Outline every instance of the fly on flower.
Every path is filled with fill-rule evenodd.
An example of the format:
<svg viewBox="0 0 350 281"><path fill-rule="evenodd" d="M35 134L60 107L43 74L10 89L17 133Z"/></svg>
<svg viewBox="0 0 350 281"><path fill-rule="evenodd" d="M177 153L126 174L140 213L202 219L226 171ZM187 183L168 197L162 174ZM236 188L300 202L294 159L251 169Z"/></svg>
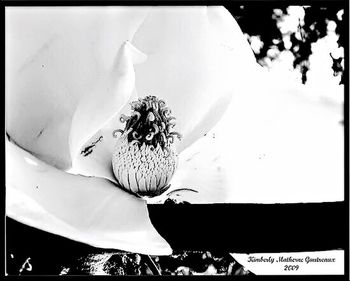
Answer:
<svg viewBox="0 0 350 281"><path fill-rule="evenodd" d="M112 133L117 139L112 159L113 169L118 185L130 192L140 196L153 197L161 194L170 187L169 182L173 175L176 169L178 160L178 155L173 144L176 136L180 141L181 137L179 133L172 130L176 124L172 121L176 118L171 115L171 110L168 108L163 100L159 100L156 96L147 96L131 103L132 114L129 116L122 115L119 120L126 123L124 130L116 130ZM122 134L118 138L118 133Z"/></svg>

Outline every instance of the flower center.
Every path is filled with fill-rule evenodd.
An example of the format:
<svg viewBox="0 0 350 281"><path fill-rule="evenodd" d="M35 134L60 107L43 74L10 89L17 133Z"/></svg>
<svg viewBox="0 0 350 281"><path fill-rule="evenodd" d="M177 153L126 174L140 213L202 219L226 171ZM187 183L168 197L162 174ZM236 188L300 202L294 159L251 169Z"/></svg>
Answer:
<svg viewBox="0 0 350 281"><path fill-rule="evenodd" d="M171 110L166 105L164 101L159 99L155 96L146 96L144 99L140 98L130 104L132 111L131 116L121 115L120 120L123 123L127 122L124 130L116 130L112 133L116 138L119 131L122 134L126 133L127 135L128 142L136 142L140 146L145 143L145 144L154 148L159 144L164 150L173 143L175 137L181 140L181 136L179 133L172 130L175 125L174 119L176 118L171 115Z"/></svg>

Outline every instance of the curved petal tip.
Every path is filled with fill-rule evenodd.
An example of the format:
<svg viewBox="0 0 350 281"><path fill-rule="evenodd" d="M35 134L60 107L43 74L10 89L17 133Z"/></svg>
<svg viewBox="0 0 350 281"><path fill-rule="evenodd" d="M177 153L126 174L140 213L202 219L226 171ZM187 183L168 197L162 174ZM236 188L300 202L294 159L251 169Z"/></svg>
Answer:
<svg viewBox="0 0 350 281"><path fill-rule="evenodd" d="M127 41L121 47L115 59L113 69L101 76L94 86L80 101L74 114L71 126L69 139L70 149L73 165L81 147L100 129L110 121L123 107L129 99L133 92L135 87L135 74L133 64L140 63L147 59L147 56L138 50Z"/></svg>

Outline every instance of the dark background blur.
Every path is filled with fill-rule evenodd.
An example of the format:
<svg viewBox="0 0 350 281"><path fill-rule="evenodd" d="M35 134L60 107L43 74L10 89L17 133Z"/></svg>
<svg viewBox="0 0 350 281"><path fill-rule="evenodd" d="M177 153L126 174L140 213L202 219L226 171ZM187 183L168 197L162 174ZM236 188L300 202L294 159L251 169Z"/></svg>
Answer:
<svg viewBox="0 0 350 281"><path fill-rule="evenodd" d="M330 65L332 72L329 79L337 79L338 84L344 84L344 45L346 39L344 18L344 7L339 4L325 2L325 5L299 6L290 6L275 4L268 4L264 3L251 5L227 5L225 6L235 18L249 41L259 63L264 67L271 68L276 60L281 59L281 54L293 55L293 59L292 68L300 73L300 82L304 84L308 83L308 72L312 70L312 65L310 65L310 58L318 44L325 40L326 43L324 49L324 60L330 59L332 63L326 63L323 65Z"/></svg>

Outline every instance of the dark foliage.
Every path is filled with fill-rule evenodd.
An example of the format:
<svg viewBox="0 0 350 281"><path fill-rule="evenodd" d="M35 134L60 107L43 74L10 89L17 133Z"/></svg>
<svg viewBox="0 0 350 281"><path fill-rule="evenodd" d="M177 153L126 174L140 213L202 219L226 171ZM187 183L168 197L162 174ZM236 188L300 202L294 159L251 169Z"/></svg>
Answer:
<svg viewBox="0 0 350 281"><path fill-rule="evenodd" d="M247 275L252 274L235 261L228 253L217 253L206 251L186 251L176 252L170 256L152 256L123 252L105 253L101 251L101 253L84 256L77 260L75 264L71 264L70 267L65 267L66 271L62 274L77 275L86 275L97 274L102 271L107 275L197 275Z"/></svg>
<svg viewBox="0 0 350 281"><path fill-rule="evenodd" d="M327 35L327 25L330 20L336 22L336 34L339 35L338 43L339 47L344 47L346 38L344 22L342 18L338 13L345 8L338 5L331 5L325 6L313 5L303 7L305 14L303 22L300 22L298 30L290 34L290 38L292 45L289 49L294 55L294 60L293 67L300 70L302 74L302 83L305 84L307 79L306 73L309 69L309 58L312 53L311 44L316 42ZM273 6L267 5L252 5L230 6L226 7L236 19L243 32L251 36L259 36L261 40L264 44L259 53L255 53L258 62L264 66L264 59L268 57L273 60L279 56L269 56L267 52L271 49L277 49L281 52L287 49L283 41L283 35L278 27L278 22L280 22L284 16L288 14L288 6L279 6L277 4ZM344 57L335 58L330 54L333 60L333 64L332 69L335 76L341 75L341 79L340 84L344 84L344 70L341 63Z"/></svg>

